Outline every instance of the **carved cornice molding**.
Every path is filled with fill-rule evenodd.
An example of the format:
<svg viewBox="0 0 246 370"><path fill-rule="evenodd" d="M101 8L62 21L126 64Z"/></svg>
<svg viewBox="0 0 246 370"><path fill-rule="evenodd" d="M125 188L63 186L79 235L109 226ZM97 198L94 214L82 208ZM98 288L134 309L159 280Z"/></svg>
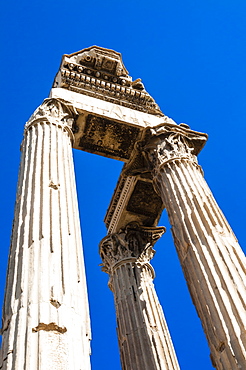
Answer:
<svg viewBox="0 0 246 370"><path fill-rule="evenodd" d="M134 177L133 176L125 177L127 176L122 176L119 181L117 185L118 185L111 200L107 213L104 220L109 234L116 228L119 222L120 217L122 213L126 208L126 206L130 193L131 188L133 187L136 181Z"/></svg>
<svg viewBox="0 0 246 370"><path fill-rule="evenodd" d="M59 71L56 76L53 87L60 87L83 94L124 106L140 111L156 115L163 116L163 114L154 100L146 91L143 84L140 79L133 81L125 67L122 60L121 54L115 51L96 46L91 47L72 54L63 56Z"/></svg>
<svg viewBox="0 0 246 370"><path fill-rule="evenodd" d="M136 222L140 225L144 225L146 227L155 227L158 223L158 221L163 210L163 204L161 198L156 193L153 187L152 177L150 177L150 173L137 176L125 176L123 169L115 189L104 220L109 234L114 234L125 228L129 223Z"/></svg>
<svg viewBox="0 0 246 370"><path fill-rule="evenodd" d="M49 98L44 100L42 104L36 109L30 118L27 122L25 126L25 132L27 132L32 126L37 124L41 122L44 122L60 126L67 130L73 140L73 134L72 129L77 113L71 104L60 99Z"/></svg>
<svg viewBox="0 0 246 370"><path fill-rule="evenodd" d="M99 248L101 257L103 261L102 270L110 274L123 263L132 262L142 265L148 263L153 257L155 253L153 247L155 243L162 235L165 231L165 227L147 227L139 226L137 223L133 222L128 224L125 228L117 233L107 235L101 242Z"/></svg>

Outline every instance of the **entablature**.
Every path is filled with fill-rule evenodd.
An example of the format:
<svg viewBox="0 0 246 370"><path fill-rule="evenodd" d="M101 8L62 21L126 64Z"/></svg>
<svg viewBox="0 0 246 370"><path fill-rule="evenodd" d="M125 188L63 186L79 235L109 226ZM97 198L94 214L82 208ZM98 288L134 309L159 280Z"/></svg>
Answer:
<svg viewBox="0 0 246 370"><path fill-rule="evenodd" d="M140 225L148 227L156 226L157 225L162 212L164 208L161 198L154 190L152 180L149 174L140 174L133 176L128 176L124 173L124 167L120 176L106 214L104 221L108 230L108 234L115 233L117 232L131 222L136 222Z"/></svg>
<svg viewBox="0 0 246 370"><path fill-rule="evenodd" d="M73 129L74 133L74 139L73 148L119 160L127 162L129 159L134 146L135 142L140 140L143 132L147 127L155 127L167 122L175 124L174 121L166 116L158 116L151 114L142 112L123 106L118 105L110 102L101 100L95 97L85 95L62 88L53 88L50 93L49 97L58 99L68 105L72 106L77 115Z"/></svg>
<svg viewBox="0 0 246 370"><path fill-rule="evenodd" d="M177 124L171 119L163 114L154 100L146 91L140 79L133 81L122 61L121 54L109 49L94 46L72 54L63 56L61 64L50 93L50 98L55 98L72 107L75 117L73 127L73 148L119 160L124 161L125 165L119 179L105 218L105 222L109 234L117 232L131 222L136 222L140 225L148 227L156 226L164 207L161 199L154 189L151 171L151 162L148 157L148 152L159 150L159 141L165 139L169 142L171 137L182 136L188 143L188 149L193 155L197 155L206 141L206 135L192 131L187 124Z"/></svg>
<svg viewBox="0 0 246 370"><path fill-rule="evenodd" d="M53 84L49 97L58 99L73 107L77 114L76 121L73 128L74 138L73 147L82 150L127 162L130 158L135 142L140 140L145 127L155 127L167 121L174 124L176 123L164 115L154 100L145 89L141 79L133 81L123 63L121 54L115 51L96 46L92 46L74 53L63 55L60 67Z"/></svg>
<svg viewBox="0 0 246 370"><path fill-rule="evenodd" d="M77 92L84 95L95 97L104 101L107 101L143 112L159 116L163 116L163 114L153 98L149 95L140 79L133 81L125 67L122 60L121 54L115 51L96 46L92 46L72 54L68 54L63 55L60 67L53 84L53 87L58 87Z"/></svg>

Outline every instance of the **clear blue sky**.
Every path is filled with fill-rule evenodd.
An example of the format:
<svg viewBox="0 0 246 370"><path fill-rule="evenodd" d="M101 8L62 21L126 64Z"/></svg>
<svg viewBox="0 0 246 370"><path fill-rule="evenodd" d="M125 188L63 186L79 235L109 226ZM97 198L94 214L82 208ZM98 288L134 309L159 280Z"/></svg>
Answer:
<svg viewBox="0 0 246 370"><path fill-rule="evenodd" d="M242 246L245 246L245 139L246 107L245 103L246 29L246 0L168 0L69 1L33 0L9 1L2 4L0 17L1 37L1 189L0 195L1 215L0 301L2 301L19 163L19 149L22 138L23 126L36 107L47 97L63 53L71 53L92 45L97 45L113 49L122 53L125 65L134 79L141 77L149 94L153 96L164 112L178 123L183 122L188 123L192 129L209 133L209 139L199 158L207 180L218 202L230 223ZM107 286L108 277L99 268L98 244L106 234L103 220L122 166L119 162L78 151L74 152L91 310L93 339L92 346L92 370L120 370L115 325L115 317L112 294ZM167 219L164 214L159 224L167 226L167 232L156 246L157 252L153 262L156 272L156 289L163 307L182 370L212 370L209 358L209 353L203 333L184 281L170 233Z"/></svg>

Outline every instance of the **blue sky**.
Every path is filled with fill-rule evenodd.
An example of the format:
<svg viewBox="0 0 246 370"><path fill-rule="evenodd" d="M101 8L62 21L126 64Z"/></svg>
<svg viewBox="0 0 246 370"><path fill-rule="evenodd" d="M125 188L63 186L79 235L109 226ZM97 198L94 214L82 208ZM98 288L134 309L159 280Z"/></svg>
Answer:
<svg viewBox="0 0 246 370"><path fill-rule="evenodd" d="M240 242L245 247L245 162L246 108L245 104L246 26L245 20L246 4L244 0L204 0L200 0L106 1L28 1L14 2L10 0L3 5L0 17L1 43L1 168L0 216L1 220L0 296L2 302L11 227L12 223L23 126L37 106L47 97L62 56L93 45L98 45L121 52L126 67L133 78L141 78L148 92L153 96L164 112L178 123L187 122L192 129L208 133L209 139L199 158L207 181ZM99 268L98 244L106 234L103 220L123 163L75 150L74 154L89 292L92 321L92 370L119 370L120 366L116 336L113 297L107 286L108 277ZM185 283L170 233L167 217L164 212L159 224L167 227L167 232L156 245L157 252L153 262L156 272L155 286L164 310L182 370L212 370L209 358L209 350Z"/></svg>

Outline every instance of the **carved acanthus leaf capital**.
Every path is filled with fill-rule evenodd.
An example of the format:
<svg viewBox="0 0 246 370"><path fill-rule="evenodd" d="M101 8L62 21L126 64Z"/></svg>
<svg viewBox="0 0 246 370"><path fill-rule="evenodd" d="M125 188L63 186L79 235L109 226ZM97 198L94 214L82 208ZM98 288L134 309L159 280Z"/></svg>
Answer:
<svg viewBox="0 0 246 370"><path fill-rule="evenodd" d="M37 108L28 121L25 126L25 129L27 129L34 124L43 121L58 125L61 125L71 130L77 113L74 107L68 102L62 100L62 99L49 98L44 100L42 104Z"/></svg>
<svg viewBox="0 0 246 370"><path fill-rule="evenodd" d="M206 134L190 130L189 126L185 124L176 125L170 124L164 124L148 130L143 148L146 158L152 170L171 161L185 159L197 163L196 157L205 144L207 138Z"/></svg>
<svg viewBox="0 0 246 370"><path fill-rule="evenodd" d="M132 259L133 262L137 262L141 264L148 263L153 257L155 253L153 247L155 243L165 231L165 227L143 227L134 222L129 224L122 230L118 233L110 234L103 239L100 244L100 255L103 261L103 272L112 273L114 266L120 262L126 261Z"/></svg>
<svg viewBox="0 0 246 370"><path fill-rule="evenodd" d="M189 146L187 139L178 133L172 133L165 137L166 138L157 136L152 139L149 144L145 146L144 150L147 155L148 160L153 170L157 170L160 165L163 165L171 161L184 159L192 161L197 162L196 156L193 154L194 148Z"/></svg>
<svg viewBox="0 0 246 370"><path fill-rule="evenodd" d="M139 141L136 142L130 158L123 168L124 175L129 176L135 176L139 174L153 178L150 173L154 174L155 170L161 165L173 160L184 159L190 160L197 163L196 157L207 141L207 134L194 131L190 129L188 125L181 123L180 125L176 124L173 120L164 116L162 124L155 127L146 129Z"/></svg>

